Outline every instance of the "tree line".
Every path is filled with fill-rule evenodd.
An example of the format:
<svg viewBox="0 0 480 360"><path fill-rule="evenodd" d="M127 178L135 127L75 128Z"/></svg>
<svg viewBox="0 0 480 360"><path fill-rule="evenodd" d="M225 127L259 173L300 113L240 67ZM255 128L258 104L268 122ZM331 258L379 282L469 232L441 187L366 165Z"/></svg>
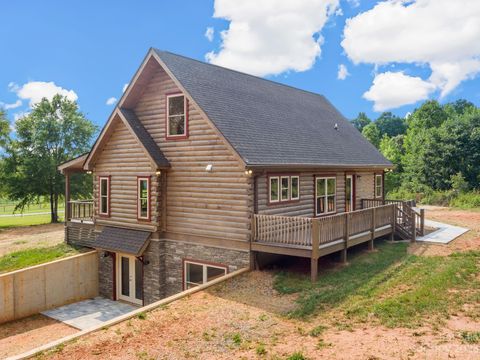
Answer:
<svg viewBox="0 0 480 360"><path fill-rule="evenodd" d="M8 120L6 111L0 109L0 198L7 198L16 202L16 210L22 210L26 205L38 202L41 199L47 198L50 204L51 222L58 222L58 204L63 198L65 183L64 176L56 169L60 164L72 159L89 151L93 137L97 131L97 127L79 110L77 103L60 95L56 95L50 100L44 98L37 104L33 106L31 112L11 124ZM72 181L72 192L81 198L91 196L92 183L90 177L77 175Z"/></svg>
<svg viewBox="0 0 480 360"><path fill-rule="evenodd" d="M383 112L374 122L361 112L351 123L395 165L395 170L386 174L386 189L393 197L409 195L427 199L438 197L443 198L443 203L448 203L462 194L470 192L470 199L474 201L473 206L480 206L479 184L480 178L480 109L467 100L460 99L443 105L434 100L427 101L404 118L396 116L390 112Z"/></svg>

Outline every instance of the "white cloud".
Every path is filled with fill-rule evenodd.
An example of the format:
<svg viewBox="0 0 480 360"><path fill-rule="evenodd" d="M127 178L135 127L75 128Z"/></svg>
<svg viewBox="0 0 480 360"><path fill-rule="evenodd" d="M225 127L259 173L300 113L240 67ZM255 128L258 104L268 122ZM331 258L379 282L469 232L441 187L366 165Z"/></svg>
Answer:
<svg viewBox="0 0 480 360"><path fill-rule="evenodd" d="M287 0L246 0L242 1L230 0L215 0L214 11L214 17L230 21L229 28L221 33L222 43L220 51L206 54L206 59L212 63L234 69L261 76L272 74L278 74L289 70L298 71L304 71L310 69L321 52L321 47L323 40L320 32L330 16L334 15L340 0L299 0L295 1Z"/></svg>
<svg viewBox="0 0 480 360"><path fill-rule="evenodd" d="M57 94L67 97L70 101L76 101L78 98L77 94L72 90L68 90L56 85L54 82L50 82L32 81L20 86L12 82L9 86L10 91L15 92L20 99L29 100L29 106L31 107L36 104L40 102L44 97L50 100Z"/></svg>
<svg viewBox="0 0 480 360"><path fill-rule="evenodd" d="M20 107L22 105L22 101L20 100L18 100L14 103L6 103L0 102L0 108L4 108L6 110L14 109Z"/></svg>
<svg viewBox="0 0 480 360"><path fill-rule="evenodd" d="M376 75L369 90L363 94L363 98L374 102L374 111L383 111L409 104L413 104L418 101L427 99L431 92L435 91L435 86L429 82L423 80L419 77L414 77L406 75L402 72L384 72Z"/></svg>
<svg viewBox="0 0 480 360"><path fill-rule="evenodd" d="M19 112L14 114L14 123L18 121L20 119L24 117L29 115L31 113L27 111L28 112Z"/></svg>
<svg viewBox="0 0 480 360"><path fill-rule="evenodd" d="M208 41L212 42L214 37L214 28L212 27L207 27L206 31L205 31L204 35L208 40Z"/></svg>
<svg viewBox="0 0 480 360"><path fill-rule="evenodd" d="M124 85L122 89L122 93L123 91L124 93L129 85L129 83L128 83L124 84Z"/></svg>
<svg viewBox="0 0 480 360"><path fill-rule="evenodd" d="M337 78L340 80L345 80L347 76L349 76L350 75L347 68L344 64L340 64L338 67L338 69Z"/></svg>
<svg viewBox="0 0 480 360"><path fill-rule="evenodd" d="M112 105L116 103L117 102L117 98L113 97L111 97L106 100L106 105Z"/></svg>
<svg viewBox="0 0 480 360"><path fill-rule="evenodd" d="M360 6L360 0L347 0L347 1L350 5L351 7L356 8Z"/></svg>
<svg viewBox="0 0 480 360"><path fill-rule="evenodd" d="M455 1L447 0L388 0L379 3L371 9L347 20L342 45L349 58L355 63L368 63L380 66L392 63L405 63L429 67L431 71L430 77L422 81L427 81L437 89L442 97L446 96L463 81L471 78L480 72L480 20L480 1L472 0Z"/></svg>

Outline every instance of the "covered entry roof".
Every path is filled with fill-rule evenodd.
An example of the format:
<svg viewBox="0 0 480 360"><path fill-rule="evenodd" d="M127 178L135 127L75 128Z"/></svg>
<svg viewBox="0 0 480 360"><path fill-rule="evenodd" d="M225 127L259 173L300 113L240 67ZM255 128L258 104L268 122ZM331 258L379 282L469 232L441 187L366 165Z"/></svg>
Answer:
<svg viewBox="0 0 480 360"><path fill-rule="evenodd" d="M108 251L124 253L139 256L141 255L149 244L150 232L144 231L121 228L105 226L93 244L95 248Z"/></svg>

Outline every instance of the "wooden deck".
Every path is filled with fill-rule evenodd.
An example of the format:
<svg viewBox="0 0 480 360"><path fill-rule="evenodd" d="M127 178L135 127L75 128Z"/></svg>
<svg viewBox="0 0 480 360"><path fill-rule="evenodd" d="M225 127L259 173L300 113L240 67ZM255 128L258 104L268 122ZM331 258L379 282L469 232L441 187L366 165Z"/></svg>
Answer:
<svg viewBox="0 0 480 360"><path fill-rule="evenodd" d="M397 222L398 208L397 204L386 204L356 211L318 218L278 216L255 214L253 218L253 234L251 246L251 251L306 257L311 259L311 270L312 280L316 281L317 276L318 257L341 251L342 261L347 261L347 248L363 243L369 243L369 249L373 249L374 239L394 233Z"/></svg>

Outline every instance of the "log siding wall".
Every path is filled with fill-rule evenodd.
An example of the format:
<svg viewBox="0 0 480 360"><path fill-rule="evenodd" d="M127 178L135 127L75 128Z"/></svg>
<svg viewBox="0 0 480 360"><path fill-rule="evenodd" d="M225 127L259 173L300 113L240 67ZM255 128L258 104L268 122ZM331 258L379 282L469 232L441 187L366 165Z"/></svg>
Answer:
<svg viewBox="0 0 480 360"><path fill-rule="evenodd" d="M111 136L106 143L96 162L94 171L95 175L94 188L96 224L128 227L151 231L155 231L159 220L159 204L156 200L159 196L159 182L155 174L150 161L136 140L123 123L119 119ZM137 176L150 176L150 184L151 190L150 194L151 220L137 220ZM98 177L103 175L110 175L110 216L106 217L97 214L99 204L98 197Z"/></svg>
<svg viewBox="0 0 480 360"><path fill-rule="evenodd" d="M164 230L170 233L186 234L242 241L250 240L250 218L253 202L251 177L246 176L241 162L218 134L214 128L189 101L188 108L188 139L165 140L165 112L166 94L181 91L163 69L159 68L148 83L134 110L140 120L159 146L171 165L167 173L166 196L166 224ZM207 172L205 168L209 164L213 164L213 172Z"/></svg>

